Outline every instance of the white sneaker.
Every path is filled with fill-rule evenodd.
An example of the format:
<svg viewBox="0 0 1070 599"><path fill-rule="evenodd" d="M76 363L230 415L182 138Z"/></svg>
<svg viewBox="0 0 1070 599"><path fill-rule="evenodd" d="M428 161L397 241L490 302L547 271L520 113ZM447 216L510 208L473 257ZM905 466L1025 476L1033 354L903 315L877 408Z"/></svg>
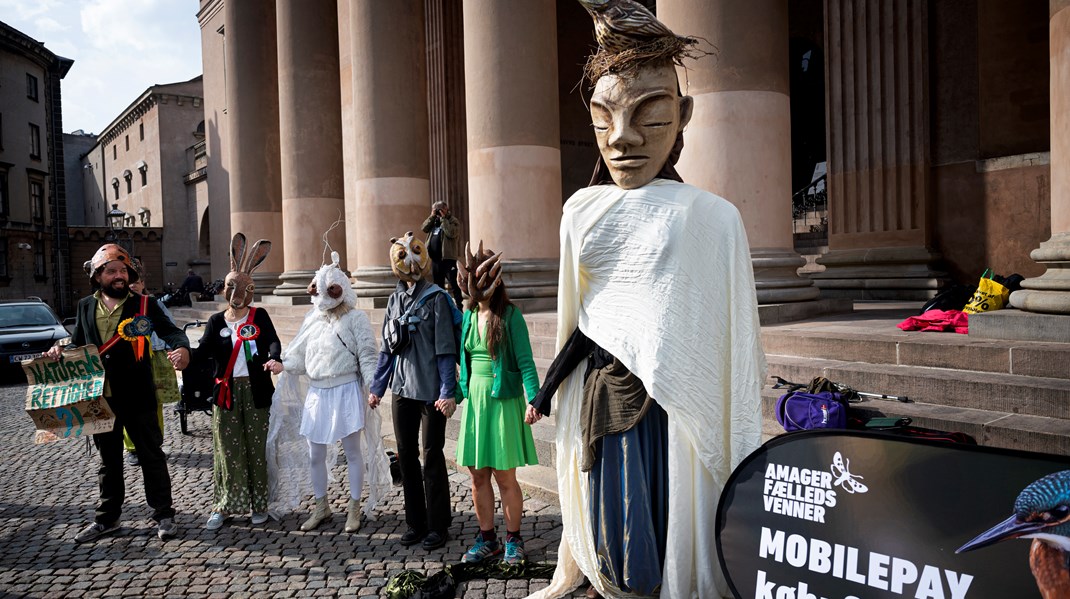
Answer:
<svg viewBox="0 0 1070 599"><path fill-rule="evenodd" d="M222 527L228 518L224 514L217 512L213 512L204 526L208 530L217 530Z"/></svg>
<svg viewBox="0 0 1070 599"><path fill-rule="evenodd" d="M269 517L267 513L256 513L254 512L251 517L251 523L255 525L260 525L265 523L268 521Z"/></svg>

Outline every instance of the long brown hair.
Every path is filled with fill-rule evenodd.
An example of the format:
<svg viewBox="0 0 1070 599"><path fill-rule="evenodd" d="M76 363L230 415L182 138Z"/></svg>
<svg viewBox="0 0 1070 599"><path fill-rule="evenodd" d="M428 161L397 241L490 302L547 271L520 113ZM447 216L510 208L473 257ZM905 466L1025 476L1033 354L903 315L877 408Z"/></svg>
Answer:
<svg viewBox="0 0 1070 599"><path fill-rule="evenodd" d="M505 289L504 283L499 283L492 294L489 303L490 313L487 320L487 326L486 339L488 351L492 359L497 359L497 351L505 335L503 319L508 308L513 305ZM479 322L477 317L475 326L479 327Z"/></svg>

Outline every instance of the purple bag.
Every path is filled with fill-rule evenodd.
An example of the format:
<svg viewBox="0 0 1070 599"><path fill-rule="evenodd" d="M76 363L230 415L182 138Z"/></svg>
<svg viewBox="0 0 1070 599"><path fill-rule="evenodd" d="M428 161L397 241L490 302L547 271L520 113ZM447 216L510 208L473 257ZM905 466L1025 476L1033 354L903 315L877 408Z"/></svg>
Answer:
<svg viewBox="0 0 1070 599"><path fill-rule="evenodd" d="M776 418L780 425L788 432L804 430L827 428L847 428L847 405L839 393L825 392L814 394L801 391L787 393L778 399L776 407Z"/></svg>

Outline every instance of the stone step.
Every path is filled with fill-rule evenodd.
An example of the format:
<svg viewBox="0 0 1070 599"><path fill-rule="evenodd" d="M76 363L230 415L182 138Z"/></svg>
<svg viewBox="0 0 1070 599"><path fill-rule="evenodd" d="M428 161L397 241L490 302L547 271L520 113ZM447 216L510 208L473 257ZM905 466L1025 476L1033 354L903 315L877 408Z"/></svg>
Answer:
<svg viewBox="0 0 1070 599"><path fill-rule="evenodd" d="M911 425L939 430L963 432L973 437L980 445L1061 455L1070 455L1070 421L1064 419L1011 413L917 402L906 403L892 400L868 399L851 404L851 410L861 412L864 417L884 416L889 417L907 417L911 419ZM766 387L762 392L763 440L785 433L775 418L775 407L778 398L783 394L783 390Z"/></svg>
<svg viewBox="0 0 1070 599"><path fill-rule="evenodd" d="M978 339L962 335L921 333L883 334L834 333L826 332L817 335L810 331L771 327L762 330L763 348L767 354L847 361L861 361L878 364L943 368L1050 378L1070 379L1070 344Z"/></svg>
<svg viewBox="0 0 1070 599"><path fill-rule="evenodd" d="M954 408L966 408L999 413L1065 419L1070 418L1070 380L1066 379L916 366L907 366L802 358L791 356L767 355L769 376L776 375L793 382L806 383L816 376L821 376L866 392L908 397L916 402Z"/></svg>

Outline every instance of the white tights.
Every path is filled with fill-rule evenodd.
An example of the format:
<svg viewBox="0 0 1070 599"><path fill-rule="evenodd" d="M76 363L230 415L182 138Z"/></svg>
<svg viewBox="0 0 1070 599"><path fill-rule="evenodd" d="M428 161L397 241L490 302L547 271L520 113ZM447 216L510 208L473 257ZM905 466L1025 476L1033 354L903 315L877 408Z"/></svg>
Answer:
<svg viewBox="0 0 1070 599"><path fill-rule="evenodd" d="M361 430L344 437L341 441L346 455L351 498L359 500L363 484L364 470L360 441ZM316 498L324 497L327 491L328 475L326 461L327 445L309 442L311 475L314 494Z"/></svg>

